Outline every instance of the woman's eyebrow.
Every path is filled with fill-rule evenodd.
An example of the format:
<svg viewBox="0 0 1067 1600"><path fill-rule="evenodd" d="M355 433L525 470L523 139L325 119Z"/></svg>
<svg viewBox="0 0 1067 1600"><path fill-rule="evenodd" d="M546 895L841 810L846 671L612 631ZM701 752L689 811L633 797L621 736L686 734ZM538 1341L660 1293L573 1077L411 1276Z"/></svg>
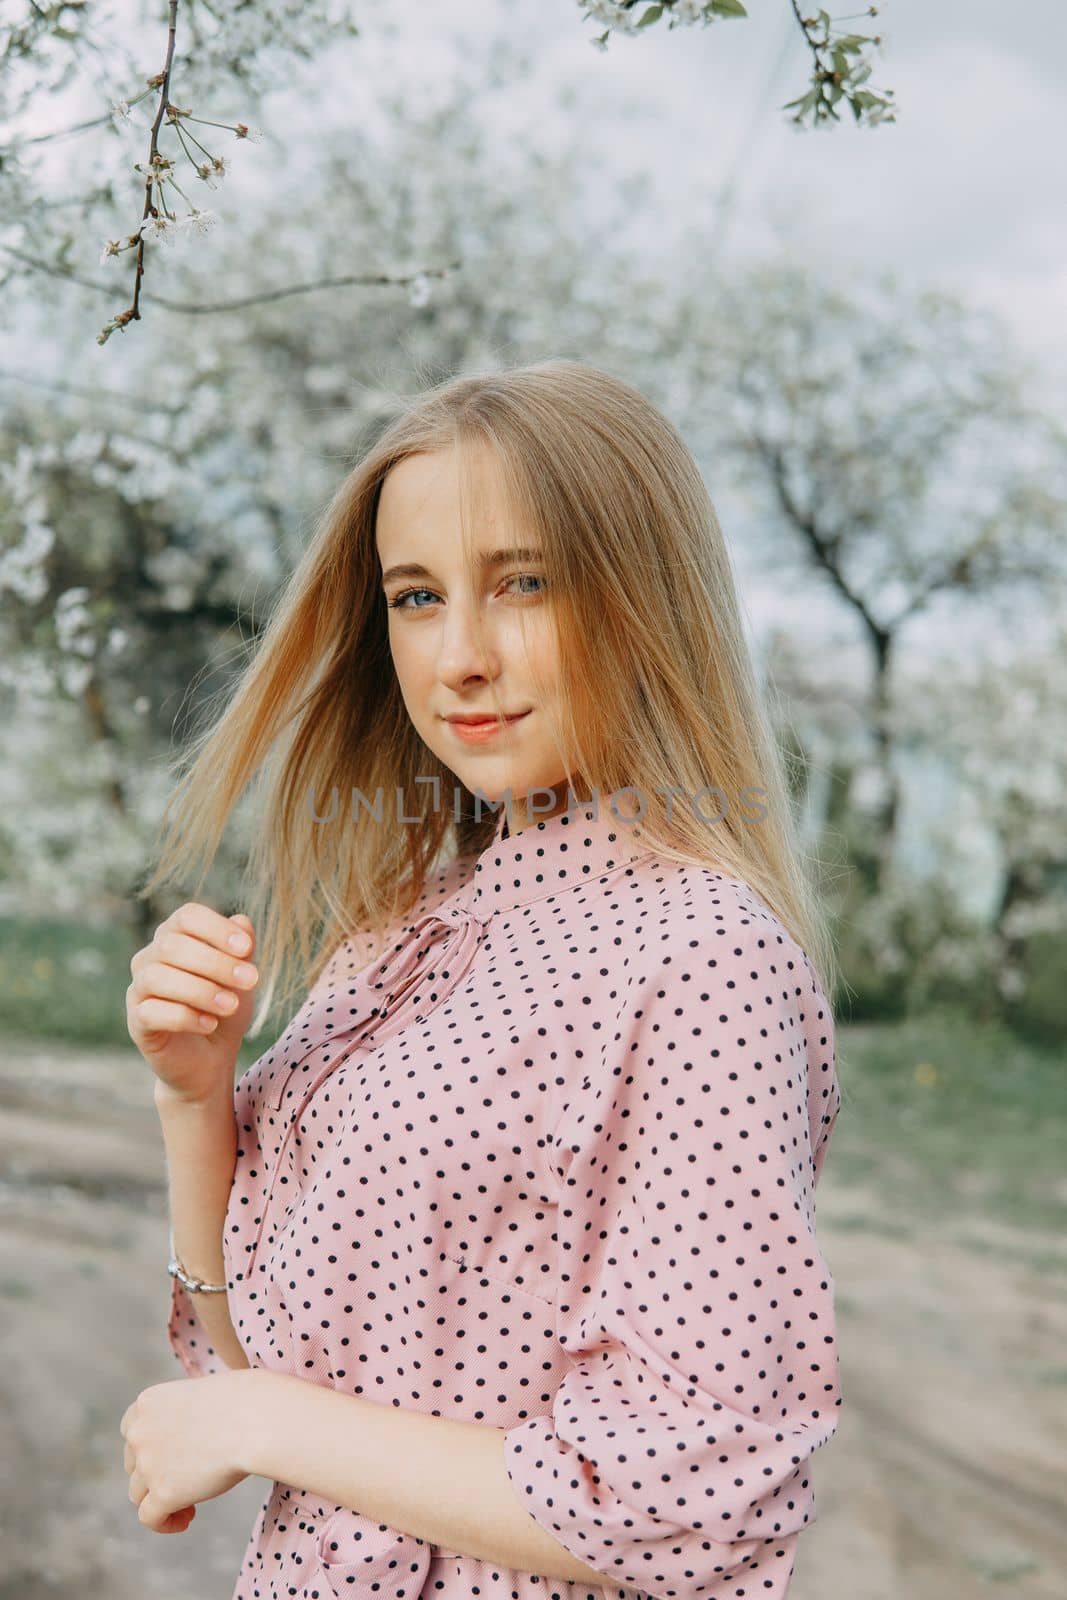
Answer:
<svg viewBox="0 0 1067 1600"><path fill-rule="evenodd" d="M541 550L526 547L515 547L478 553L476 564L479 569L484 571L501 564L514 561L528 561L535 562L541 560ZM428 568L420 564L407 563L392 566L383 573L381 582L384 584L395 578L429 578L434 576Z"/></svg>

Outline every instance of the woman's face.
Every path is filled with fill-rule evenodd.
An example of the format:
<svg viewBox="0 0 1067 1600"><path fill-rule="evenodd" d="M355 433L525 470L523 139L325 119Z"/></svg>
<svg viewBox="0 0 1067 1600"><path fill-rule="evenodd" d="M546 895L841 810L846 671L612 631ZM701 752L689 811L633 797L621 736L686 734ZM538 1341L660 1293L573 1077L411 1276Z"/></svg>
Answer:
<svg viewBox="0 0 1067 1600"><path fill-rule="evenodd" d="M544 575L534 538L511 523L497 482L491 449L478 446L483 508L474 537L480 573L472 589L464 570L457 453L451 450L411 455L391 469L381 487L376 532L392 657L405 706L423 741L472 793L477 790L494 802L510 790L515 829L567 808L566 772L552 738L548 712L559 703L558 662ZM492 687L509 722L491 720L464 733L449 717L493 716ZM553 807L527 815L528 791L553 789ZM476 626L480 621L484 645L479 647Z"/></svg>

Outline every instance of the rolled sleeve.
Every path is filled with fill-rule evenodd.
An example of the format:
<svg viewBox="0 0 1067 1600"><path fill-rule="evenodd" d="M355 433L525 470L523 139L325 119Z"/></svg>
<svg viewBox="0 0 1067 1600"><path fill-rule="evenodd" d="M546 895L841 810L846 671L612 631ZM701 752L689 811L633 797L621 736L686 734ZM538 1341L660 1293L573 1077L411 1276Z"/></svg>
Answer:
<svg viewBox="0 0 1067 1600"><path fill-rule="evenodd" d="M188 1376L195 1377L227 1371L227 1366L211 1344L195 1304L195 1298L177 1279L172 1277L170 1307L167 1331L171 1347Z"/></svg>
<svg viewBox="0 0 1067 1600"><path fill-rule="evenodd" d="M829 1007L806 956L771 919L733 928L730 939L696 938L630 990L602 1051L560 1118L554 1149L561 1194L557 1227L560 1279L555 1333L573 1362L553 1398L550 1414L534 1416L505 1431L505 1462L519 1501L569 1552L612 1582L667 1600L786 1595L801 1530L816 1518L810 1456L835 1433L841 1401L831 1274L816 1241L814 1192L839 1104Z"/></svg>

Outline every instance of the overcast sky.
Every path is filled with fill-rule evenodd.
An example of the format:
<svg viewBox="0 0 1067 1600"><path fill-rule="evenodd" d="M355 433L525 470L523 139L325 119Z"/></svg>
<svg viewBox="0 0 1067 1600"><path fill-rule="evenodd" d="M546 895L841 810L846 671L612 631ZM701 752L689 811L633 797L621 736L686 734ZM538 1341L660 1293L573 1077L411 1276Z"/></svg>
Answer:
<svg viewBox="0 0 1067 1600"><path fill-rule="evenodd" d="M900 121L874 129L856 128L846 107L841 125L818 131L796 131L778 107L807 88L809 53L786 0L750 0L748 19L670 30L661 22L637 38L614 36L603 53L589 43L600 28L583 20L576 0L537 0L498 8L540 36L541 82L531 90L534 103L562 82L574 82L589 112L582 124L619 170L654 170L662 198L644 226L657 251L691 214L712 215L720 204L720 260L789 240L810 259L860 269L889 265L906 278L939 283L1004 313L1033 353L1067 357L1067 5L1063 0L889 0L876 19L857 19L854 28L888 35L872 83L895 89ZM402 37L404 70L437 73L449 42L475 37L494 8L489 0L442 0L431 9L419 0L393 0L389 8ZM622 112L633 103L645 108L640 120ZM552 128L542 119L538 136L551 140ZM516 103L509 114L521 118L529 108ZM840 14L863 9L853 0Z"/></svg>
<svg viewBox="0 0 1067 1600"><path fill-rule="evenodd" d="M892 0L875 19L858 19L853 26L888 35L872 82L895 89L901 120L876 129L856 128L848 111L833 129L797 131L778 108L807 88L809 53L786 0L750 0L750 19L668 30L662 22L635 39L615 35L603 53L589 43L598 30L571 0L507 4L499 0L495 11L538 40L539 80L500 108L501 127L534 128L545 143L553 142L553 119L539 116L562 83L573 83L580 98L583 131L615 171L652 170L660 196L653 216L641 219L650 244L660 251L684 230L688 217L719 215L719 262L786 242L810 259L850 269L890 266L905 278L938 283L1003 312L1035 355L1067 356L1067 192L1062 151L1067 141L1067 7L1062 0L1029 0L1025 6L987 0ZM471 50L495 7L486 0L448 0L431 8L416 0L393 0L388 9L397 34L380 61L433 83L452 49ZM378 50L374 22L359 49ZM557 119L560 137L574 132Z"/></svg>

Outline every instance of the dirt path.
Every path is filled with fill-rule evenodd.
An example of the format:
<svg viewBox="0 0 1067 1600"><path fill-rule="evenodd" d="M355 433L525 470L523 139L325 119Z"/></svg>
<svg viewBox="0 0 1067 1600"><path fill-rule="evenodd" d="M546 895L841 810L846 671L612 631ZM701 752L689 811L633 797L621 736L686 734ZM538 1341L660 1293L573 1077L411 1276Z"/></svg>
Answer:
<svg viewBox="0 0 1067 1600"><path fill-rule="evenodd" d="M820 1234L836 1285L844 1401L838 1435L813 1461L820 1520L803 1536L791 1600L988 1600L992 1595L1062 1600L1067 1561L1067 1240L1021 1235L979 1217L955 1226L890 1222L874 1192L834 1184L832 1154L819 1193ZM89 1600L228 1600L248 1533L267 1484L250 1478L229 1495L203 1505L187 1534L165 1538L141 1528L127 1494L118 1421L140 1387L182 1376L164 1336L169 1287L163 1158L147 1071L134 1052L94 1053L7 1041L0 1050L0 1342L4 1404L0 1413L0 1600L47 1600L72 1593Z"/></svg>

